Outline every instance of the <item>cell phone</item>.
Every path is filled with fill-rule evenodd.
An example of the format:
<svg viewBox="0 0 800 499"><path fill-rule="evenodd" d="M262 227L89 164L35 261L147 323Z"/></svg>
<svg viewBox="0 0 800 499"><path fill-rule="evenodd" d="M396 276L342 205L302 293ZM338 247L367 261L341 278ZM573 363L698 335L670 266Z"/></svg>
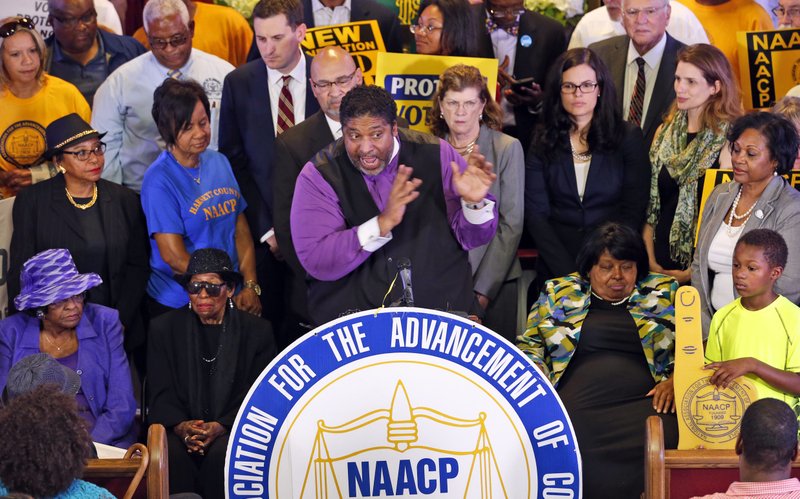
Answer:
<svg viewBox="0 0 800 499"><path fill-rule="evenodd" d="M523 93L522 87L528 88L532 88L535 81L533 77L530 77L512 81L511 90L516 93Z"/></svg>

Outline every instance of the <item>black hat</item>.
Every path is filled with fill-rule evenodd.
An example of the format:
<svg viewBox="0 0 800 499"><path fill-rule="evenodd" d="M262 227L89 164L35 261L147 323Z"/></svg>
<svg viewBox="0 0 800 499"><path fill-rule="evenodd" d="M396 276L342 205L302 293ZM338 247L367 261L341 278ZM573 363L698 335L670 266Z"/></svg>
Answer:
<svg viewBox="0 0 800 499"><path fill-rule="evenodd" d="M47 159L51 158L71 145L79 143L92 138L102 138L106 133L100 133L94 129L76 113L71 113L56 120L48 125L45 132L47 149L44 155Z"/></svg>
<svg viewBox="0 0 800 499"><path fill-rule="evenodd" d="M183 287L190 281L191 277L197 274L212 273L218 274L224 282L232 282L239 285L244 279L240 273L235 271L230 257L224 250L212 248L197 249L192 253L189 262L186 273L173 276Z"/></svg>

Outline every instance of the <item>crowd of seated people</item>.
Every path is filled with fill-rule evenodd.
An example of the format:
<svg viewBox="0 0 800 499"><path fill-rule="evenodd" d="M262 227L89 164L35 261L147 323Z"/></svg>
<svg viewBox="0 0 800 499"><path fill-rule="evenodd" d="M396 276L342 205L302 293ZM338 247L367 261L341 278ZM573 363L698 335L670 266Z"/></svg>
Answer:
<svg viewBox="0 0 800 499"><path fill-rule="evenodd" d="M377 0L258 0L250 23L231 8L188 0L150 0L139 14L144 25L135 38L106 31L91 0L48 0L53 34L46 41L25 16L0 19L0 200L14 198L8 279L9 316L0 322L0 390L15 364L40 353L66 370L82 373L80 385L68 393L94 442L126 448L149 422L166 425L170 450L171 490L221 498L227 437L249 385L279 351L313 328L346 313L401 302L388 256L402 254L414 262L416 306L465 313L518 345L553 383L572 419L583 457L584 497L638 497L643 489L643 432L632 431L653 413L663 418L670 446L676 443L673 388L674 298L678 285L691 284L700 291L704 337L727 338L708 358L720 384L737 375L753 376L794 407L800 387L784 380L800 368L771 352L740 358L749 339L741 318L722 323L734 308L741 317L776 309L784 328L800 315L800 194L785 177L800 164L800 97L778 95L771 110L745 112L733 29L774 29L768 14L755 0L614 0L586 16L572 36L559 22L525 8L523 0L425 0L408 27ZM307 28L375 18L389 51L462 58L440 75L423 131L409 129L389 91L365 84L362 69L342 47L326 47L310 57L302 51ZM529 289L522 289L519 247L535 247L537 278ZM773 12L781 28L800 27L800 6L781 0ZM731 168L733 179L704 194L705 174ZM468 58L495 58L497 89ZM518 295L528 293L532 305L526 328L517 324ZM28 490L1 473L0 482L12 490ZM774 257L772 247L784 248L785 257ZM221 378L235 382L220 393ZM146 401L139 382L147 375ZM73 476L51 490L69 487Z"/></svg>

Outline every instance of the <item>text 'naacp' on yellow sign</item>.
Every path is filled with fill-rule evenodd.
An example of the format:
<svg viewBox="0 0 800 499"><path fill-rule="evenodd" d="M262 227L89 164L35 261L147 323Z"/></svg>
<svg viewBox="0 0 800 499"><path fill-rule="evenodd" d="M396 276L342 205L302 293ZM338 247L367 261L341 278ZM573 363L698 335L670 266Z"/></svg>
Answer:
<svg viewBox="0 0 800 499"><path fill-rule="evenodd" d="M432 106L431 100L438 85L439 75L448 68L457 64L465 64L477 67L485 79L493 99L496 91L498 64L496 59L422 55L412 54L378 53L375 84L384 88L391 94L398 107L398 114L407 120L411 129L427 132L426 118Z"/></svg>
<svg viewBox="0 0 800 499"><path fill-rule="evenodd" d="M770 107L793 87L800 84L800 29L782 29L769 31L750 31L737 33L738 54L744 104L747 109L761 109Z"/></svg>
<svg viewBox="0 0 800 499"><path fill-rule="evenodd" d="M365 84L373 84L375 80L376 57L379 52L385 52L385 45L378 24L376 20L368 20L328 26L317 27L308 29L304 39L301 43L301 47L305 54L313 57L320 49L331 46L339 46L349 52L362 72Z"/></svg>

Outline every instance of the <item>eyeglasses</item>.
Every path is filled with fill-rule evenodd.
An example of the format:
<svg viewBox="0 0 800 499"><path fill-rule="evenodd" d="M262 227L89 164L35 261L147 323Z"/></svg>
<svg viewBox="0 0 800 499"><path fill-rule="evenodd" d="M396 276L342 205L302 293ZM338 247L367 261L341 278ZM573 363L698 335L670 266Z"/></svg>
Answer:
<svg viewBox="0 0 800 499"><path fill-rule="evenodd" d="M638 19L640 14L644 14L646 18L650 18L658 12L666 7L665 5L658 7L650 7L642 9L631 8L623 10L623 15L632 19Z"/></svg>
<svg viewBox="0 0 800 499"><path fill-rule="evenodd" d="M357 70L356 68L353 72L346 76L340 77L333 81L318 81L311 80L312 84L317 88L324 91L328 91L332 89L334 85L341 89L345 89L351 82Z"/></svg>
<svg viewBox="0 0 800 499"><path fill-rule="evenodd" d="M461 102L453 100L447 99L449 100L442 100L440 101L443 108L451 112L455 112L459 110L459 108L463 108L466 112L470 112L474 110L481 104L481 100L470 100Z"/></svg>
<svg viewBox="0 0 800 499"><path fill-rule="evenodd" d="M97 18L97 12L93 9L79 17L61 17L51 14L53 18L63 25L68 28L72 28L76 27L80 23L86 25L93 23Z"/></svg>
<svg viewBox="0 0 800 499"><path fill-rule="evenodd" d="M222 288L227 285L223 283L218 284L201 281L190 281L186 286L187 292L191 295L195 295L200 293L202 289L205 289L208 296L211 297L217 297L221 294Z"/></svg>
<svg viewBox="0 0 800 499"><path fill-rule="evenodd" d="M516 17L520 16L525 12L525 8L495 8L491 7L487 9L491 16L497 18L505 18Z"/></svg>
<svg viewBox="0 0 800 499"><path fill-rule="evenodd" d="M20 27L32 30L35 29L35 26L30 18L26 17L19 17L0 26L0 37L5 38L9 37L17 32Z"/></svg>
<svg viewBox="0 0 800 499"><path fill-rule="evenodd" d="M168 45L174 48L180 47L186 43L189 38L189 34L187 33L174 36L167 40L163 39L152 38L148 38L151 48L154 48L158 50L164 50Z"/></svg>
<svg viewBox="0 0 800 499"><path fill-rule="evenodd" d="M90 149L82 149L78 151L62 151L63 154L69 154L75 156L78 160L83 161L87 161L92 154L98 157L103 156L106 149L106 144L100 141L94 148Z"/></svg>
<svg viewBox="0 0 800 499"><path fill-rule="evenodd" d="M420 24L409 24L409 29L412 34L417 34L419 31L419 34L425 34L425 35L429 34L435 30L441 30L444 28L440 26L427 25L429 26L424 26Z"/></svg>
<svg viewBox="0 0 800 499"><path fill-rule="evenodd" d="M773 8L772 11L773 14L778 17L782 17L786 15L790 18L796 18L800 17L800 8L796 7L792 7L788 9L784 9L783 7L779 6L780 7Z"/></svg>
<svg viewBox="0 0 800 499"><path fill-rule="evenodd" d="M69 303L84 303L86 296L86 292L82 292L82 293L72 296L68 298L57 301L49 305L49 307L54 308L60 308L65 306Z"/></svg>
<svg viewBox="0 0 800 499"><path fill-rule="evenodd" d="M562 83L560 87L562 94L575 94L579 88L582 94L590 93L594 91L599 83L590 81L585 81L577 85L570 82Z"/></svg>

